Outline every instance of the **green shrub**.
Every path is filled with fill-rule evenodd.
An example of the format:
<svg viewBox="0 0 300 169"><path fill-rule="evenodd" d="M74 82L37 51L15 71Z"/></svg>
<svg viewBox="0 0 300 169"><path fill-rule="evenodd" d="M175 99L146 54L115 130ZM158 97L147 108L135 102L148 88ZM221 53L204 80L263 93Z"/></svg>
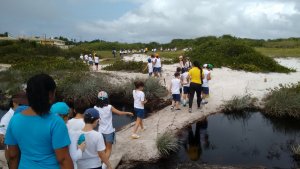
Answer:
<svg viewBox="0 0 300 169"><path fill-rule="evenodd" d="M300 160L300 144L296 144L291 146L291 150L295 159L298 160Z"/></svg>
<svg viewBox="0 0 300 169"><path fill-rule="evenodd" d="M158 136L156 141L156 145L161 156L168 156L173 152L175 152L179 150L179 143L177 138L174 134L167 132L163 133L163 134Z"/></svg>
<svg viewBox="0 0 300 169"><path fill-rule="evenodd" d="M233 113L237 112L238 113L242 113L246 111L244 110L255 109L255 105L254 104L256 100L257 99L253 98L249 95L244 95L246 96L234 96L231 100L227 101L222 105L224 112L229 113L233 112Z"/></svg>
<svg viewBox="0 0 300 169"><path fill-rule="evenodd" d="M140 62L130 61L117 60L117 61L110 65L105 67L104 70L115 71L123 71L138 72L147 73L147 69L145 69L147 65L141 61Z"/></svg>
<svg viewBox="0 0 300 169"><path fill-rule="evenodd" d="M235 39L228 39L220 38L218 39L210 40L202 43L198 46L196 46L193 50L186 53L185 55L190 57L193 61L196 60L200 61L200 63L212 63L216 67L223 67L221 66L229 67L234 69L255 72L274 72L287 73L295 71L279 65L274 59L267 57L256 51L252 47L245 45L242 41Z"/></svg>
<svg viewBox="0 0 300 169"><path fill-rule="evenodd" d="M268 115L278 117L282 117L289 116L291 117L300 119L300 81L298 84L282 85L281 86L271 90L269 94L264 98L265 104L265 113Z"/></svg>

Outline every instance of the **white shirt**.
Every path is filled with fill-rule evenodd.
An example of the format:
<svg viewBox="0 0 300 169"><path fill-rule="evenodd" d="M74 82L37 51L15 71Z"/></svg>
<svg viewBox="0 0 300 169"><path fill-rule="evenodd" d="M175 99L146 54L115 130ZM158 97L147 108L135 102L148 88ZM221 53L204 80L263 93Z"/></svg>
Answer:
<svg viewBox="0 0 300 169"><path fill-rule="evenodd" d="M150 63L148 63L148 71L149 73L153 73L153 66L152 62Z"/></svg>
<svg viewBox="0 0 300 169"><path fill-rule="evenodd" d="M82 55L80 55L80 59L82 59L83 61L84 56Z"/></svg>
<svg viewBox="0 0 300 169"><path fill-rule="evenodd" d="M175 78L171 80L171 90L172 94L180 94L181 83L180 80L181 79Z"/></svg>
<svg viewBox="0 0 300 169"><path fill-rule="evenodd" d="M88 57L89 62L93 62L93 58L92 57Z"/></svg>
<svg viewBox="0 0 300 169"><path fill-rule="evenodd" d="M209 85L208 74L211 72L209 70L205 69L203 69L204 77L202 87L209 87Z"/></svg>
<svg viewBox="0 0 300 169"><path fill-rule="evenodd" d="M189 61L188 60L185 64L185 68L191 68L192 67L192 63Z"/></svg>
<svg viewBox="0 0 300 169"><path fill-rule="evenodd" d="M95 63L99 63L99 57L95 57Z"/></svg>
<svg viewBox="0 0 300 169"><path fill-rule="evenodd" d="M181 77L183 84L183 86L188 87L190 86L190 82L189 84L187 77L188 79L188 72L186 72L182 74Z"/></svg>
<svg viewBox="0 0 300 169"><path fill-rule="evenodd" d="M82 155L82 158L77 161L78 169L87 169L100 167L102 164L101 165L101 160L98 155L98 152L103 151L106 149L104 141L102 134L96 131L92 130L93 131L85 132L81 131L81 133L85 135L86 148Z"/></svg>
<svg viewBox="0 0 300 169"><path fill-rule="evenodd" d="M85 60L88 60L88 55L84 55Z"/></svg>
<svg viewBox="0 0 300 169"><path fill-rule="evenodd" d="M83 119L79 119L74 118L70 119L67 123L67 126L69 130L74 131L80 131L84 128L85 124Z"/></svg>
<svg viewBox="0 0 300 169"><path fill-rule="evenodd" d="M97 110L98 110L100 117L100 123L98 131L103 134L110 134L114 132L116 130L113 128L112 119L112 107L113 106L110 105L106 106L102 108L95 106L93 107Z"/></svg>
<svg viewBox="0 0 300 169"><path fill-rule="evenodd" d="M10 121L14 114L14 111L11 107L8 112L1 118L0 127L0 134L6 135L4 134L6 134L6 131Z"/></svg>
<svg viewBox="0 0 300 169"><path fill-rule="evenodd" d="M161 59L160 58L156 58L156 62L154 66L156 68L160 68L161 66Z"/></svg>
<svg viewBox="0 0 300 169"><path fill-rule="evenodd" d="M134 108L143 109L144 109L144 104L141 103L144 101L145 101L145 95L143 91L135 90L133 90L134 106Z"/></svg>
<svg viewBox="0 0 300 169"><path fill-rule="evenodd" d="M77 161L82 158L82 154L83 152L78 147L78 141L81 133L80 131L76 131L68 130L69 135L71 142L71 144L69 146L69 152L72 159L74 165L74 169L77 169Z"/></svg>

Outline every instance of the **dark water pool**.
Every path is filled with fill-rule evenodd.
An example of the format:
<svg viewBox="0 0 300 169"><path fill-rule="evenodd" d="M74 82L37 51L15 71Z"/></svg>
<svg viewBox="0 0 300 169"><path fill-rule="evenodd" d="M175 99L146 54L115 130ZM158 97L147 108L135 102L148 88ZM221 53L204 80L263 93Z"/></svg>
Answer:
<svg viewBox="0 0 300 169"><path fill-rule="evenodd" d="M300 143L300 122L298 121L288 119L276 120L268 118L260 113L252 113L243 118L239 118L222 114L214 115L209 117L205 120L194 124L183 130L178 134L181 141L181 146L179 151L171 156L170 158L162 160L155 164L139 164L133 168L178 168L179 164L194 163L203 164L232 165L245 167L258 166L263 166L269 168L297 168L297 163L292 157L290 149L291 144Z"/></svg>

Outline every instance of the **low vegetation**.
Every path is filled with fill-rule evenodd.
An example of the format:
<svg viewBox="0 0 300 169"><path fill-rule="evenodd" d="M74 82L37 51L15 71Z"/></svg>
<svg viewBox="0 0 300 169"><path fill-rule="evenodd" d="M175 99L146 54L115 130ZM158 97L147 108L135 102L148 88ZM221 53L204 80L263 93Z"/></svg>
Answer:
<svg viewBox="0 0 300 169"><path fill-rule="evenodd" d="M291 150L295 159L298 160L300 160L300 144L296 144L291 146Z"/></svg>
<svg viewBox="0 0 300 169"><path fill-rule="evenodd" d="M287 117L287 116L295 118L300 119L300 81L298 84L282 85L274 89L270 90L270 93L266 96L264 100L265 102L265 113L268 115L278 117Z"/></svg>
<svg viewBox="0 0 300 169"><path fill-rule="evenodd" d="M255 50L263 54L264 55L271 57L279 58L292 57L298 57L296 58L300 57L300 47L296 48L255 48Z"/></svg>
<svg viewBox="0 0 300 169"><path fill-rule="evenodd" d="M221 66L229 67L233 69L254 72L273 72L288 73L294 71L290 69L279 65L276 61L269 57L265 56L258 52L253 49L253 48L242 43L238 40L230 38L217 38L219 39L211 40L207 41L198 46L191 51L188 52L184 55L191 57L192 60L197 60L201 63L213 63L215 67L223 67Z"/></svg>
<svg viewBox="0 0 300 169"><path fill-rule="evenodd" d="M138 62L134 61L128 61L118 60L111 64L103 68L104 70L115 71L127 71L134 72L147 73L148 69L146 69L147 64L142 62L143 61Z"/></svg>
<svg viewBox="0 0 300 169"><path fill-rule="evenodd" d="M244 112L249 110L254 109L256 108L254 104L256 100L256 99L251 97L251 95L247 95L243 96L235 96L230 100L225 102L222 106L225 113L244 113Z"/></svg>
<svg viewBox="0 0 300 169"><path fill-rule="evenodd" d="M156 145L161 156L165 157L170 155L173 152L175 152L179 150L179 143L177 138L174 134L167 132L166 132L161 135L159 135L156 141Z"/></svg>

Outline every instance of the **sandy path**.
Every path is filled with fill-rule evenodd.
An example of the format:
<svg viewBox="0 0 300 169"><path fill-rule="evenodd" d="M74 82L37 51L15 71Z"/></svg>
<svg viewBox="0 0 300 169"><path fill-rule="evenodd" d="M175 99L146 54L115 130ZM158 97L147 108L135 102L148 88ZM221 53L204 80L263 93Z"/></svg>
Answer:
<svg viewBox="0 0 300 169"><path fill-rule="evenodd" d="M146 131L139 133L141 138L137 140L132 140L130 137L132 131L132 127L128 127L121 131L117 132L117 143L114 147L111 159L114 166L116 166L122 158L123 161L149 161L159 158L158 152L155 143L158 134L168 131L176 132L178 130L198 120L221 110L221 106L225 100L229 100L236 95L240 95L251 94L258 99L262 99L265 94L267 93L269 88L273 88L281 84L296 83L300 81L300 59L276 59L279 63L288 67L296 68L297 72L288 74L270 73L266 74L260 73L250 73L242 71L237 71L226 68L214 69L212 73L212 79L210 82L210 86L211 96L208 104L204 106L199 110L195 109L196 105L194 102L193 113L188 113L188 108L186 107L180 111L174 112L170 111L170 107L167 107L143 121L147 128ZM165 65L163 76L169 84L177 65ZM123 78L125 77L130 78L137 76L142 77L147 77L147 75L136 73L130 74L123 72L113 72L111 73Z"/></svg>

